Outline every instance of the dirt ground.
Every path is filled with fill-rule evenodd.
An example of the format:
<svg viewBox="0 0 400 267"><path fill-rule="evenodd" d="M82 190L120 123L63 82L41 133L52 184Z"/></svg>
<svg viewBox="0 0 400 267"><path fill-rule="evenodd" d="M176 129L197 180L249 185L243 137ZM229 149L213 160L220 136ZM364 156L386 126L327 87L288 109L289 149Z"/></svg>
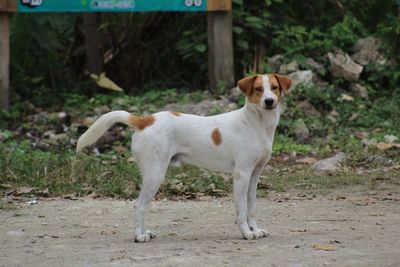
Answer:
<svg viewBox="0 0 400 267"><path fill-rule="evenodd" d="M74 200L60 199L40 199L35 205L19 201L16 208L0 210L0 266L206 266L396 266L400 266L400 200L398 192L367 192L357 187L347 192L333 193L328 196L301 196L297 194L272 194L266 198L258 198L258 223L270 232L270 237L251 241L242 240L238 228L234 223L234 206L231 198L208 199L201 201L153 201L147 220L148 226L158 234L157 238L146 244L133 243L132 215L133 201L114 200L106 199L98 200L87 198ZM318 250L318 245L323 249L332 249L332 251Z"/></svg>

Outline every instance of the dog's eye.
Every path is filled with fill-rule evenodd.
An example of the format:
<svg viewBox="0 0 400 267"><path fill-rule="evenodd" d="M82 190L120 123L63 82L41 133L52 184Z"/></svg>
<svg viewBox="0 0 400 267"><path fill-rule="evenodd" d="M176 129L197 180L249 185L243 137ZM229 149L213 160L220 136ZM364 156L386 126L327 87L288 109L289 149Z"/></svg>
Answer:
<svg viewBox="0 0 400 267"><path fill-rule="evenodd" d="M254 89L256 90L254 91L258 92L262 92L264 90L260 87L258 87Z"/></svg>
<svg viewBox="0 0 400 267"><path fill-rule="evenodd" d="M272 89L274 91L278 90L279 89L278 86L273 86Z"/></svg>

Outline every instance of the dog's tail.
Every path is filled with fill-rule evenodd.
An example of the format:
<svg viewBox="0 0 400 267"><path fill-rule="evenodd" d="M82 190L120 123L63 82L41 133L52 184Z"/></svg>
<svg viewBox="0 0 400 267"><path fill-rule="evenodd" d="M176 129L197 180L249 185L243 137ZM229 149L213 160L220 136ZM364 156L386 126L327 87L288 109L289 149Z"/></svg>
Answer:
<svg viewBox="0 0 400 267"><path fill-rule="evenodd" d="M92 125L89 128L78 140L77 144L76 153L80 152L82 149L95 143L110 127L116 123L122 123L140 130L140 126L137 122L142 120L146 117L139 117L131 114L125 111L113 111L103 115Z"/></svg>

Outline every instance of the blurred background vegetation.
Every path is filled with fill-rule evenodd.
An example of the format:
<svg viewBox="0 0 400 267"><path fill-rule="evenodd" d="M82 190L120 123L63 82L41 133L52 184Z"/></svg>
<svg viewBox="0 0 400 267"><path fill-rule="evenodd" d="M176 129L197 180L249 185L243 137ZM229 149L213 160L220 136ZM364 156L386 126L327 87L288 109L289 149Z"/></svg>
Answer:
<svg viewBox="0 0 400 267"><path fill-rule="evenodd" d="M398 6L394 0L336 0L322 1L314 0L306 1L286 0L233 0L233 10L235 71L237 79L254 69L254 61L261 51L263 58L262 70L269 71L267 58L277 54L283 54L288 62L295 58L301 63L308 55L318 60L335 47L346 51L360 38L368 36L382 37L388 57L398 60L400 55L400 24ZM167 88L181 88L195 90L207 88L207 15L203 13L99 13L98 18L98 30L101 35L101 51L105 58L111 53L116 55L103 66L108 76L126 90L130 94L142 93L148 89ZM84 28L82 14L14 14L11 23L11 84L16 93L38 105L52 104L53 97L56 102L63 99L63 93L74 92L88 94L93 93L87 89L89 79L85 69ZM398 83L399 71L387 69L375 76L380 76L376 83L380 82L389 76L392 88Z"/></svg>

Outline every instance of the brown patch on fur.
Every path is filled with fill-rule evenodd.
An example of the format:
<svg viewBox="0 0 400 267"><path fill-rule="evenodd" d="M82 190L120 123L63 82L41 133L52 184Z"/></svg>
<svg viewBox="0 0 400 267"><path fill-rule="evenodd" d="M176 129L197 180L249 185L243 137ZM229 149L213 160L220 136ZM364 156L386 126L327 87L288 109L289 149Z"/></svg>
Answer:
<svg viewBox="0 0 400 267"><path fill-rule="evenodd" d="M170 112L171 114L177 117L181 116L181 113L177 112Z"/></svg>
<svg viewBox="0 0 400 267"><path fill-rule="evenodd" d="M282 89L281 89L278 81L274 74L268 74L268 75L270 86L271 91L277 96L278 102L282 102L281 101L283 97Z"/></svg>
<svg viewBox="0 0 400 267"><path fill-rule="evenodd" d="M212 131L211 136L211 137L213 141L216 146L220 145L222 142L222 138L218 128L216 128Z"/></svg>
<svg viewBox="0 0 400 267"><path fill-rule="evenodd" d="M272 76L276 78L277 82L278 83L280 88L286 96L287 95L289 94L289 90L291 86L292 82L287 76L285 76L277 74L272 74Z"/></svg>
<svg viewBox="0 0 400 267"><path fill-rule="evenodd" d="M242 79L238 82L237 86L238 86L240 90L244 92L249 101L249 102L257 104L260 102L262 96L264 91L263 84L263 80L261 75L254 75Z"/></svg>
<svg viewBox="0 0 400 267"><path fill-rule="evenodd" d="M259 104L264 92L263 81L262 77L263 76L259 75L255 78L252 89L247 93L247 95L249 102L256 104Z"/></svg>
<svg viewBox="0 0 400 267"><path fill-rule="evenodd" d="M130 124L139 130L143 130L147 127L151 125L155 122L155 117L151 115L141 117L130 114L129 120Z"/></svg>
<svg viewBox="0 0 400 267"><path fill-rule="evenodd" d="M254 82L257 77L257 75L253 75L244 78L238 81L237 86L239 89L247 95L251 90L253 87Z"/></svg>

